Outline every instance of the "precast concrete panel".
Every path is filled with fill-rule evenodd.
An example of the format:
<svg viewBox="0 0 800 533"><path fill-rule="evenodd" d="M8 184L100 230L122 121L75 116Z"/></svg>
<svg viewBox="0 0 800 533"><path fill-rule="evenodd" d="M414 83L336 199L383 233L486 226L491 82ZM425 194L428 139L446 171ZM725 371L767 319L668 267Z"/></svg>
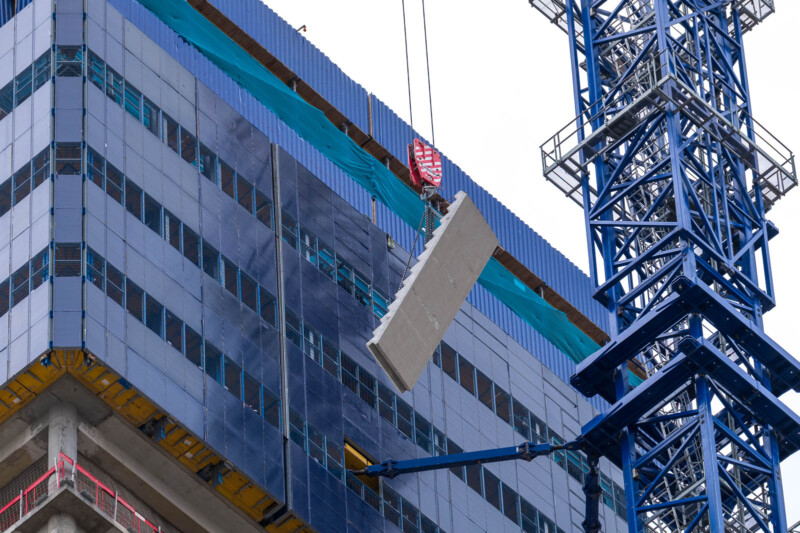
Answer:
<svg viewBox="0 0 800 533"><path fill-rule="evenodd" d="M459 192L421 255L417 264L412 267L409 275L367 346L400 391L412 390L433 353L498 244L497 238L474 204L464 192Z"/></svg>

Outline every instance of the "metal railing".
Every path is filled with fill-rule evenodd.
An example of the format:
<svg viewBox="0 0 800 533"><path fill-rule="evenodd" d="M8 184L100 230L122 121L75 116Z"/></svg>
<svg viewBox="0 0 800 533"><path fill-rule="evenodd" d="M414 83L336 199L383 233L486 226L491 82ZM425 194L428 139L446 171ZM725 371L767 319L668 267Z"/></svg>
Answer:
<svg viewBox="0 0 800 533"><path fill-rule="evenodd" d="M61 490L71 489L89 504L93 506L131 533L161 533L161 528L147 519L115 491L107 486L81 466L61 452L55 465L10 501L0 508L0 532L7 531Z"/></svg>

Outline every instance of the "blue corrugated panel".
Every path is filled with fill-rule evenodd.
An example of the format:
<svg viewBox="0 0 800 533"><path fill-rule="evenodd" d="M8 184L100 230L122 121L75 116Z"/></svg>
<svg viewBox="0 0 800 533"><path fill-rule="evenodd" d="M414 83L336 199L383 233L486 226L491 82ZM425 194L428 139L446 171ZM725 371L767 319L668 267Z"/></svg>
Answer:
<svg viewBox="0 0 800 533"><path fill-rule="evenodd" d="M350 78L325 55L268 7L259 0L210 0L212 4L294 72L299 77L306 82L339 110L364 132L368 132L368 94L366 90Z"/></svg>
<svg viewBox="0 0 800 533"><path fill-rule="evenodd" d="M368 194L351 179L270 112L259 102L192 47L180 39L164 24L135 0L109 0L110 4L120 11L149 37L176 58L183 66L248 120L363 214L371 214L371 200ZM482 287L476 286L467 300L493 321L567 383L574 370L574 364L548 341ZM445 192L445 196L459 189L467 191L475 200L494 227L510 233L514 228L506 219L515 216L488 193L473 182L456 166L445 158L445 171L452 182ZM539 255L534 272L547 279L541 272L553 273L555 278L564 279L556 270L567 265L577 269L537 234L514 217L522 227L534 237ZM377 225L392 236L403 248L410 249L416 232L386 207L377 203ZM409 130L387 107L383 105L384 125L393 128L396 148L407 142ZM578 295L590 294L581 287L589 280L579 271L582 280L572 272L573 280L581 283L574 292ZM605 405L602 399L596 397L589 401L599 410ZM417 253L421 252L421 243L417 244ZM526 243L530 238L526 237L521 240ZM558 291L557 285L548 280ZM390 121L393 114L396 121Z"/></svg>
<svg viewBox="0 0 800 533"><path fill-rule="evenodd" d="M13 17L14 13L14 0L0 0L0 26L4 25Z"/></svg>

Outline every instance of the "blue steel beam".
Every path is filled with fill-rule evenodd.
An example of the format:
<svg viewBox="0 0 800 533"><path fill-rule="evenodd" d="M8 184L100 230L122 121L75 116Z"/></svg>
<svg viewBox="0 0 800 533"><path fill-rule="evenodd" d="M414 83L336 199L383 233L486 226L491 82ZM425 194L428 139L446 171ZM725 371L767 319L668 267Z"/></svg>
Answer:
<svg viewBox="0 0 800 533"><path fill-rule="evenodd" d="M624 471L630 531L761 531L787 531L779 465L780 459L800 449L800 419L776 398L788 389L800 390L800 364L764 333L762 315L775 305L768 242L778 232L766 218L767 210L797 184L794 154L753 119L742 36L775 10L771 0L533 0L530 2L569 34L576 118L541 147L545 176L584 208L591 273L596 299L605 305L612 321L611 342L580 364L571 383L586 395L601 394L613 407L584 428L586 445L614 460ZM644 382L633 389L628 380L631 365Z"/></svg>

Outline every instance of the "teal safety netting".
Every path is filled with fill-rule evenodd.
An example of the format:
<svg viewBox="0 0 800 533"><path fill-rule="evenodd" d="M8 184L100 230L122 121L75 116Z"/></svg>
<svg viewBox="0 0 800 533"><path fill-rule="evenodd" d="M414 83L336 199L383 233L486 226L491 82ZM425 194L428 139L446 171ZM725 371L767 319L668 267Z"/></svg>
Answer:
<svg viewBox="0 0 800 533"><path fill-rule="evenodd" d="M413 228L417 227L424 211L424 204L416 193L399 180L383 165L333 125L318 108L311 106L184 0L138 0L147 8L250 93L299 135L400 217ZM554 308L493 258L479 277L478 282L576 363L582 361L600 347L595 342L569 320L564 313Z"/></svg>

